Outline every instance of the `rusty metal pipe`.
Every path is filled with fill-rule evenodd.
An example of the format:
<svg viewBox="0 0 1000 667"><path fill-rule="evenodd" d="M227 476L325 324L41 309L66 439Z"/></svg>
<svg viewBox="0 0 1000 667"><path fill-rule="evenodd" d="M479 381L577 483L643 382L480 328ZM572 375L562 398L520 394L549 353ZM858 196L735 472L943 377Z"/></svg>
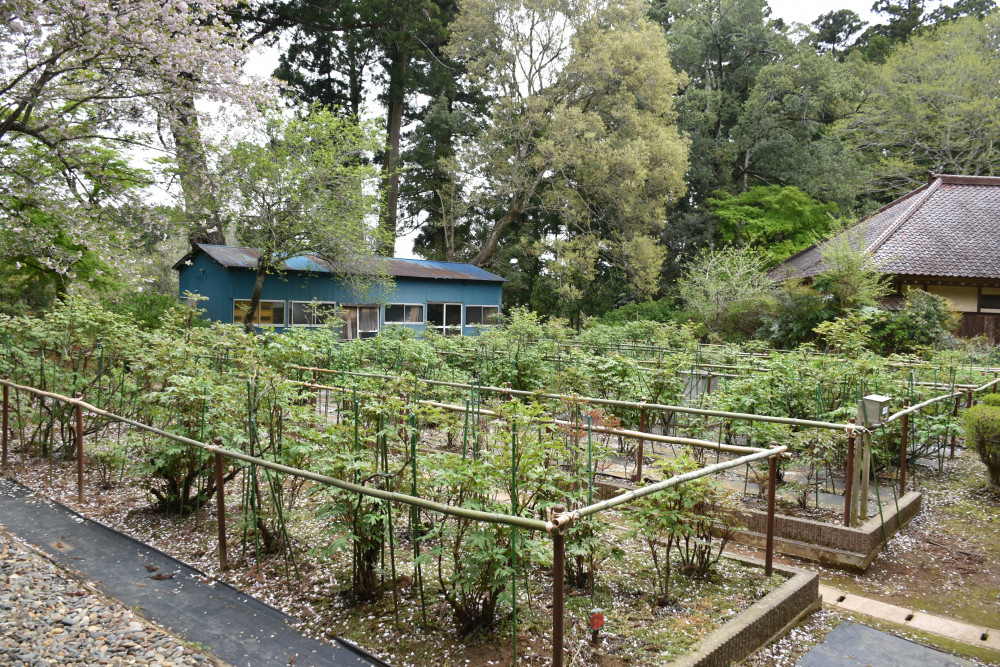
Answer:
<svg viewBox="0 0 1000 667"><path fill-rule="evenodd" d="M2 398L3 402L2 409L2 437L2 458L0 458L0 472L6 474L8 467L8 431L9 409L9 387L4 383L2 390ZM5 374L3 380L9 381L9 375Z"/></svg>
<svg viewBox="0 0 1000 667"><path fill-rule="evenodd" d="M564 587L565 575L564 571L565 553L565 539L562 530L552 530L553 544L553 599L552 608L553 612L552 655L552 667L562 667L563 663L564 643ZM554 519L565 512L565 506L557 505L553 508Z"/></svg>
<svg viewBox="0 0 1000 667"><path fill-rule="evenodd" d="M909 434L909 413L905 413L902 418L903 419L902 428L903 430L901 443L900 466L899 491L900 499L905 493L907 454ZM904 401L904 408L909 407L910 399L906 398Z"/></svg>
<svg viewBox="0 0 1000 667"><path fill-rule="evenodd" d="M83 412L81 403L76 403L75 408L76 436L77 472L78 502L82 504L84 501L84 458L83 435ZM82 401L83 393L77 393L76 398Z"/></svg>
<svg viewBox="0 0 1000 667"><path fill-rule="evenodd" d="M225 508L225 491L224 487L225 483L223 458L222 454L217 450L214 454L215 463L214 470L216 480L217 510L218 533L220 568L223 572L228 569L226 525ZM215 445L221 448L222 441L221 437L216 437L214 440Z"/></svg>
<svg viewBox="0 0 1000 667"><path fill-rule="evenodd" d="M772 456L768 458L769 465L768 480L768 505L767 514L766 537L765 576L770 577L773 569L773 555L775 520L776 474L777 460L777 456ZM772 443L773 448L777 446L777 443Z"/></svg>
<svg viewBox="0 0 1000 667"><path fill-rule="evenodd" d="M848 431L848 444L845 489L844 525L850 528L851 522L851 517L854 469L855 447L855 433L853 427ZM856 419L851 417L850 421L852 426Z"/></svg>

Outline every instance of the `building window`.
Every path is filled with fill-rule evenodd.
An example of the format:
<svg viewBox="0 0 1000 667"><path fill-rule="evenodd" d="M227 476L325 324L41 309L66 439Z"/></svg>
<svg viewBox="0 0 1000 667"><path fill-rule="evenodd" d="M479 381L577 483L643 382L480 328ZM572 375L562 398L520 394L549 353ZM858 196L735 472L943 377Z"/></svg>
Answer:
<svg viewBox="0 0 1000 667"><path fill-rule="evenodd" d="M424 323L424 306L421 304L390 304L385 307L385 324L420 324Z"/></svg>
<svg viewBox="0 0 1000 667"><path fill-rule="evenodd" d="M280 301L260 300L258 306L254 319L253 324L257 326L285 326L285 301ZM251 300L237 300L234 300L234 308L233 323L242 323L247 312L249 311Z"/></svg>
<svg viewBox="0 0 1000 667"><path fill-rule="evenodd" d="M496 324L496 317L499 313L499 307L495 306L475 306L471 305L466 307L466 314L465 321L467 326L480 325L490 326Z"/></svg>
<svg viewBox="0 0 1000 667"><path fill-rule="evenodd" d="M427 308L427 325L434 328L443 335L461 335L462 331L462 304L458 303L428 303Z"/></svg>
<svg viewBox="0 0 1000 667"><path fill-rule="evenodd" d="M335 302L320 302L314 301L310 302L296 301L291 301L289 305L290 307L290 321L292 326L318 327L327 323L335 317L337 308Z"/></svg>
<svg viewBox="0 0 1000 667"><path fill-rule="evenodd" d="M379 329L379 322L380 308L376 306L342 306L339 311L340 317L343 322L341 330L341 340L352 340L358 338L367 338L375 336Z"/></svg>
<svg viewBox="0 0 1000 667"><path fill-rule="evenodd" d="M990 294L983 292L979 297L979 308L981 311L992 312L996 312L1000 311L1000 294Z"/></svg>

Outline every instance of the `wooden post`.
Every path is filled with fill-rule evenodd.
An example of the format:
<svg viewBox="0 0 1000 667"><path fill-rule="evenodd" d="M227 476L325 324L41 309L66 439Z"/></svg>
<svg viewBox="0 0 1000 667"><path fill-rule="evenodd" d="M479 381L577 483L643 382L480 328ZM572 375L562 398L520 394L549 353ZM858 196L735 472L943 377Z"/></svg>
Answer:
<svg viewBox="0 0 1000 667"><path fill-rule="evenodd" d="M859 490L860 486L859 482L862 465L864 437L864 432L855 441L853 468L851 507L851 526L857 525L859 516L859 501L860 495Z"/></svg>
<svg viewBox="0 0 1000 667"><path fill-rule="evenodd" d="M636 471L634 481L638 483L642 482L642 473L644 453L644 439L640 438L638 444L636 455ZM646 410L645 403L647 399L642 397L640 407L640 417L639 430L644 433L646 429Z"/></svg>
<svg viewBox="0 0 1000 667"><path fill-rule="evenodd" d="M854 429L855 418L850 418L850 425L848 429L848 447L846 463L845 492L844 525L850 527L851 525L851 513L853 489L855 437Z"/></svg>
<svg viewBox="0 0 1000 667"><path fill-rule="evenodd" d="M215 470L217 502L218 528L220 568L223 571L228 570L225 505L224 472L223 457L221 453L217 451L215 453ZM214 443L216 447L221 447L222 443L221 437L214 437Z"/></svg>
<svg viewBox="0 0 1000 667"><path fill-rule="evenodd" d="M553 601L552 605L553 615L553 654L552 663L553 667L563 667L564 640L564 582L565 576L564 572L565 550L564 536L559 528L552 531L553 543ZM565 512L565 506L556 504L553 508L553 516L559 516Z"/></svg>
<svg viewBox="0 0 1000 667"><path fill-rule="evenodd" d="M950 454L949 458L954 459L955 455L955 449L956 443L957 433L954 429L951 436L950 445ZM955 402L952 414L953 419L957 418L960 400L958 396L955 397Z"/></svg>
<svg viewBox="0 0 1000 667"><path fill-rule="evenodd" d="M2 390L3 403L2 408L2 437L2 460L0 460L0 472L6 474L8 467L8 429L9 407L9 387L4 383ZM5 382L9 380L9 375L5 374L3 378Z"/></svg>
<svg viewBox="0 0 1000 667"><path fill-rule="evenodd" d="M83 432L83 420L82 407L78 402L75 406L76 436L77 462L78 502L82 504L84 500ZM75 396L78 400L82 400L83 394L78 392Z"/></svg>
<svg viewBox="0 0 1000 667"><path fill-rule="evenodd" d="M909 433L909 413L903 415L902 420L902 435L900 459L899 496L901 499L905 492L907 456L907 452ZM907 398L904 401L904 409L909 408L911 399Z"/></svg>
<svg viewBox="0 0 1000 667"><path fill-rule="evenodd" d="M776 478L777 456L771 456L768 460L769 469L768 476L768 501L766 538L765 576L770 577L772 573L773 550L775 523L775 512ZM776 447L776 442L771 444Z"/></svg>
<svg viewBox="0 0 1000 667"><path fill-rule="evenodd" d="M869 488L871 472L871 452L870 435L866 433L862 435L861 446L861 453L862 459L861 472L861 476L859 488L859 514L858 519L861 524L868 519L869 492Z"/></svg>

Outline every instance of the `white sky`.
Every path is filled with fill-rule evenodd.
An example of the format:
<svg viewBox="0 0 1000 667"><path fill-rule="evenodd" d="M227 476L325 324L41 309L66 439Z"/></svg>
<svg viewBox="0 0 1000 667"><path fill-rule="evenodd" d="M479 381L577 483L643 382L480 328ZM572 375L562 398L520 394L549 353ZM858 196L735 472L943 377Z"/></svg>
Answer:
<svg viewBox="0 0 1000 667"><path fill-rule="evenodd" d="M877 23L881 22L877 16L872 14L870 10L874 0L768 0L768 4L772 8L772 18L783 18L787 23L796 22L809 24L819 16L828 12L843 9L850 9L857 13L861 19L870 23Z"/></svg>
<svg viewBox="0 0 1000 667"><path fill-rule="evenodd" d="M843 9L854 10L864 22L875 23L882 22L870 11L874 0L767 0L772 10L772 18L782 18L788 23L795 22L809 24L819 16L828 12ZM258 55L250 57L247 68L248 73L263 76L269 76L278 64L278 51L274 48L262 50ZM397 238L395 256L403 258L414 258L413 244L417 233L413 233Z"/></svg>

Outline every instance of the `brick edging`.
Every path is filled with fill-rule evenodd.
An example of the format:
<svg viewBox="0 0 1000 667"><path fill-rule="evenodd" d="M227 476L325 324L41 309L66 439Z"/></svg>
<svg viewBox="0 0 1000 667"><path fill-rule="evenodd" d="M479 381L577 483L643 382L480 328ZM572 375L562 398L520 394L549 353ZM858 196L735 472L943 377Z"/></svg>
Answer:
<svg viewBox="0 0 1000 667"><path fill-rule="evenodd" d="M787 581L700 641L695 652L687 654L670 663L671 667L722 667L744 659L790 630L802 617L820 607L819 574L793 568L775 566L775 572L789 576ZM762 567L763 563L755 559L727 556L745 564Z"/></svg>
<svg viewBox="0 0 1000 667"><path fill-rule="evenodd" d="M840 566L865 570L883 547L883 539L891 538L900 528L910 522L921 509L922 495L912 490L899 499L897 512L895 502L884 508L885 537L882 532L882 519L877 515L858 527L849 527L779 514L775 516L775 551L810 560ZM766 527L766 512L758 510L738 510L734 513L743 527L733 533L733 541L758 547L762 546Z"/></svg>

